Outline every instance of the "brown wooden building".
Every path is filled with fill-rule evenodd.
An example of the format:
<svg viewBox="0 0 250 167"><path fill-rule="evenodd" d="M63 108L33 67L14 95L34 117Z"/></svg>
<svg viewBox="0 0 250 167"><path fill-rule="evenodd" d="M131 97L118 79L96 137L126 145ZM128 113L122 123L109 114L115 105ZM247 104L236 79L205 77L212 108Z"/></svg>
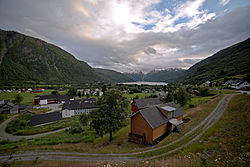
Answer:
<svg viewBox="0 0 250 167"><path fill-rule="evenodd" d="M131 118L131 131L129 134L129 141L130 141L143 144L156 144L167 136L173 129L178 127L179 126L183 123L182 119L183 119L184 112L177 106L173 103L168 103L166 104L162 104L140 110L132 115Z"/></svg>

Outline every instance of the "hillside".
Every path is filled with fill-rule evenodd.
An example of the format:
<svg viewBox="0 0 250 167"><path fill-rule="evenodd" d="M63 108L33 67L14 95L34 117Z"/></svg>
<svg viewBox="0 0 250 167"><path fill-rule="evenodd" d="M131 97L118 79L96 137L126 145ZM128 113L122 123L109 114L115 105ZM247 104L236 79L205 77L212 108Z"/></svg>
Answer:
<svg viewBox="0 0 250 167"><path fill-rule="evenodd" d="M130 78L135 81L140 81L157 82L169 82L167 83L177 82L184 74L185 70L180 69L176 69L171 68L164 70L154 70L150 72L145 74L141 72L139 73L126 73L126 75Z"/></svg>
<svg viewBox="0 0 250 167"><path fill-rule="evenodd" d="M186 83L192 83L203 82L207 80L212 80L243 74L249 74L250 72L250 38L248 38L248 39L242 42L236 44L220 51L209 57L192 66L191 68L186 71L185 76L183 82Z"/></svg>
<svg viewBox="0 0 250 167"><path fill-rule="evenodd" d="M144 79L145 74L141 72L137 72L139 73L125 73L126 76L134 81L143 81Z"/></svg>
<svg viewBox="0 0 250 167"><path fill-rule="evenodd" d="M94 71L101 77L103 77L107 79L108 80L109 80L117 82L125 82L134 81L125 75L121 73L111 70L104 69L98 68L94 68Z"/></svg>
<svg viewBox="0 0 250 167"><path fill-rule="evenodd" d="M10 31L6 31L0 30L0 85L10 85L20 83L28 83L37 82L41 81L47 83L77 83L89 81L96 81L100 78L95 72L86 62L80 61L75 58L69 53L54 45L50 44L38 39L26 36L16 32Z"/></svg>
<svg viewBox="0 0 250 167"><path fill-rule="evenodd" d="M185 70L181 69L173 69L171 68L169 69L157 71L152 71L146 74L144 78L144 81L151 81L166 82L170 83L177 82L180 78L181 77L184 75Z"/></svg>

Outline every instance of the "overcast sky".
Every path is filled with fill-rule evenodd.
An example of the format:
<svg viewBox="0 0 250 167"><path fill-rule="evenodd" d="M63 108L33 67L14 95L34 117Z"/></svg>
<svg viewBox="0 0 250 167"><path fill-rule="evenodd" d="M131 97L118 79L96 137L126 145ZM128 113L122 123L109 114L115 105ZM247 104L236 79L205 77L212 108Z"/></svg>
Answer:
<svg viewBox="0 0 250 167"><path fill-rule="evenodd" d="M93 67L98 67L116 70L122 72L133 72L140 71L147 72L154 69L183 68L187 69L192 65L201 60L228 46L246 39L250 36L250 0L0 0L0 28L6 30L12 30L45 40L58 46L73 54L76 58L84 61Z"/></svg>

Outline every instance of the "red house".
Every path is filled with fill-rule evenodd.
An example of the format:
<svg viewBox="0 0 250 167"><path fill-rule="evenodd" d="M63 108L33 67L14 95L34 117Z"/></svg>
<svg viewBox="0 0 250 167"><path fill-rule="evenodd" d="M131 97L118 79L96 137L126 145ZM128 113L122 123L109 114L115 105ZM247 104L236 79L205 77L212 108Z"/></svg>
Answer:
<svg viewBox="0 0 250 167"><path fill-rule="evenodd" d="M146 98L144 99L134 99L132 103L131 104L131 108L132 112L137 112L139 110L153 106L158 105L163 103L158 99L160 98Z"/></svg>
<svg viewBox="0 0 250 167"><path fill-rule="evenodd" d="M65 103L66 101L73 100L73 97L71 97L67 95L39 95L41 96L36 96L34 100L34 104L37 105L55 104L58 103Z"/></svg>

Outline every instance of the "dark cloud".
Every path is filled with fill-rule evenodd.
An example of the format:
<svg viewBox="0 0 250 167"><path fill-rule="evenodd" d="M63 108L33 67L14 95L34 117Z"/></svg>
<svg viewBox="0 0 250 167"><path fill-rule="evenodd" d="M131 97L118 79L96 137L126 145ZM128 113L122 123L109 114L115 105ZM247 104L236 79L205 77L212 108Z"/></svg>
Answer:
<svg viewBox="0 0 250 167"><path fill-rule="evenodd" d="M106 5L104 4L97 5L90 3L86 3L79 1L55 0L56 1L45 0L41 1L37 0L24 0L20 1L12 0L0 0L0 28L7 30L14 30L46 40L59 46L71 53L79 59L85 61L93 66L107 68L122 71L149 71L153 69L161 69L173 67L186 68L192 65L203 58L211 55L221 49L243 40L250 36L250 6L236 9L222 16L219 16L200 25L194 29L189 29L183 28L174 32L147 32L131 34L126 34L122 27L116 26L112 27L112 22L106 20L101 14L101 7ZM83 14L76 11L71 3L81 3L93 10L89 17L83 17ZM128 39L118 40L126 36L130 37ZM103 36L98 37L99 33ZM92 34L92 36L87 35Z"/></svg>

